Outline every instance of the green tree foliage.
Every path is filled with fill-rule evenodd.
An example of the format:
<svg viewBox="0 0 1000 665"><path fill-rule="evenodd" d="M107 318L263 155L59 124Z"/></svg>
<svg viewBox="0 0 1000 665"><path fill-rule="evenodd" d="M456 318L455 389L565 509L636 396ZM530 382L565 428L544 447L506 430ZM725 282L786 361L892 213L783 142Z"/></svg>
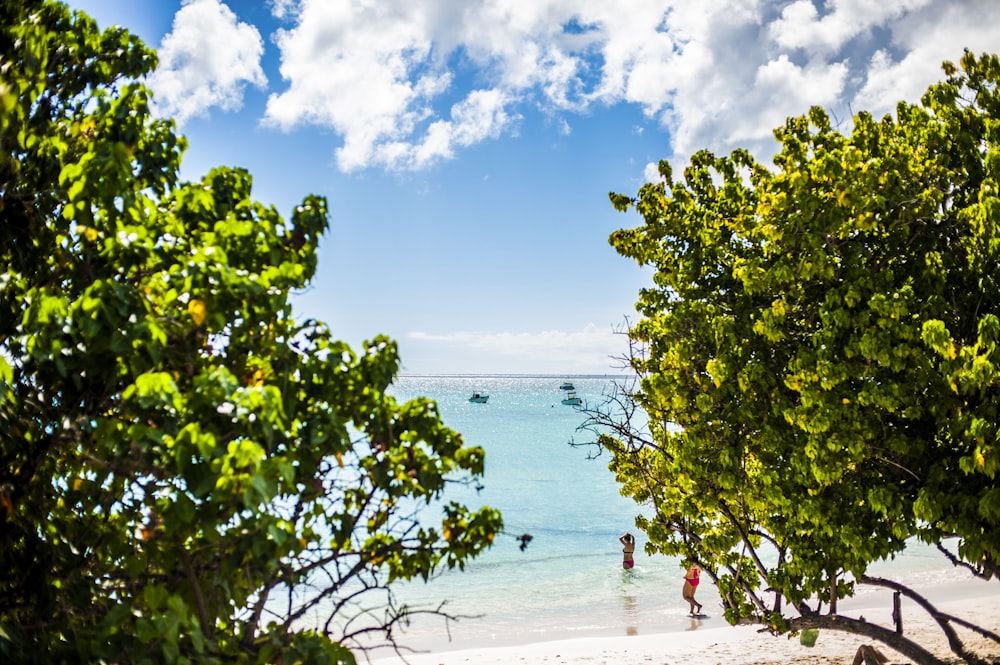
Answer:
<svg viewBox="0 0 1000 665"><path fill-rule="evenodd" d="M944 64L946 79L927 90L920 105L900 103L894 117L855 116L849 135L835 129L821 108L788 120L775 134L781 148L769 169L741 150L724 157L698 152L677 182L668 163L660 162L661 181L644 185L635 198L611 194L615 208L639 212L643 226L615 232L610 240L619 253L653 269L653 286L641 292L637 306L641 318L629 327L638 382L619 395L619 401L640 407L649 421L641 423L612 409L593 414L593 425L611 425L599 442L609 450L624 493L655 507L652 519L640 521L656 551L699 563L720 588L728 621L761 623L777 633L818 627L852 631L886 643L919 663L941 662L912 639L889 628L839 615L836 602L865 585L887 586L926 604L913 589L868 575L869 565L899 553L910 538L936 545L944 557L988 580L1000 572L1000 449L996 448L1000 415L1000 186L1000 64L996 56L965 54L959 66ZM955 627L969 624L926 605L959 656L969 663L985 662L966 648Z"/></svg>
<svg viewBox="0 0 1000 665"><path fill-rule="evenodd" d="M0 660L7 662L354 662L348 647L395 640L394 628L417 610L396 606L391 581L429 575L443 567L459 567L489 546L502 524L498 512L442 502L442 491L449 482L476 482L483 472L483 453L442 424L434 403L423 398L400 404L387 392L400 366L395 344L379 337L356 354L319 322L293 319L288 294L307 285L316 267L316 245L329 224L326 201L307 196L287 220L251 198L251 178L244 170L218 168L196 183L179 182L178 169L185 144L169 121L151 119L142 76L155 67L155 54L121 28L100 32L91 19L60 4L38 0L0 0L0 600Z"/></svg>

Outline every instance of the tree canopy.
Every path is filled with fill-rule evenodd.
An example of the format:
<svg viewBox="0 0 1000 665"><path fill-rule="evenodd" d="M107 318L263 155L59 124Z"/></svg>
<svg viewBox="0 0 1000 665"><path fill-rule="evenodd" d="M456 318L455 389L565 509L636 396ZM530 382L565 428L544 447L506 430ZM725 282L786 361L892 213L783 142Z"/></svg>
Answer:
<svg viewBox="0 0 1000 665"><path fill-rule="evenodd" d="M5 662L275 662L354 662L350 649L378 640L395 643L395 627L415 610L395 604L390 582L464 564L489 546L502 524L499 512L443 502L442 492L449 482L478 482L485 454L442 423L435 404L427 398L398 403L389 389L400 367L395 343L378 336L357 352L334 338L326 324L294 317L289 294L308 285L315 271L317 244L329 226L326 200L307 195L286 220L273 208L251 199L251 174L237 168L215 168L199 182L181 182L178 172L185 143L170 120L152 118L142 77L156 66L156 54L122 28L99 31L92 19L52 1L0 0L0 599L0 655Z"/></svg>
<svg viewBox="0 0 1000 665"><path fill-rule="evenodd" d="M845 629L884 642L919 663L941 662L920 645L920 636L897 635L892 628L839 615L836 602L866 584L891 588L922 602L948 636L953 652L972 664L986 661L968 650L955 628L970 623L934 609L916 590L869 574L871 563L893 557L913 539L936 546L946 559L989 581L1000 571L1000 451L997 447L1000 400L1000 109L998 57L966 53L958 66L944 63L945 79L927 89L920 104L899 103L894 116L855 115L848 132L840 131L819 107L775 130L779 150L770 169L740 149L725 157L699 151L676 181L670 163L659 162L661 180L644 185L635 197L611 194L616 209L638 211L643 225L613 233L611 243L620 254L653 269L653 284L638 295L639 320L629 326L637 381L618 401L640 408L646 421L639 423L631 411L594 413L590 424L612 426L600 439L626 494L655 507L651 519L639 519L653 550L698 563L718 585L729 622L758 622L776 633L813 628Z"/></svg>

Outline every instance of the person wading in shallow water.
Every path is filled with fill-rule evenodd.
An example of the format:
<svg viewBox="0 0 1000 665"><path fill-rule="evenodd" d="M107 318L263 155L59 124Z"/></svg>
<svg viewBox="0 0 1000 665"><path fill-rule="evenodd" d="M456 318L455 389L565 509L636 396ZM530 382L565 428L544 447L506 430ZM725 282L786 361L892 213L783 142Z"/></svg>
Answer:
<svg viewBox="0 0 1000 665"><path fill-rule="evenodd" d="M690 615L700 614L703 606L695 600L695 592L700 580L700 569L696 566L692 565L687 571L684 577L685 582L683 586L682 593L683 598L689 602L690 606ZM697 611L695 608L697 605Z"/></svg>
<svg viewBox="0 0 1000 665"><path fill-rule="evenodd" d="M623 567L625 570L634 568L634 560L633 555L635 547L635 541L634 536L630 533L627 532L619 539L623 546Z"/></svg>

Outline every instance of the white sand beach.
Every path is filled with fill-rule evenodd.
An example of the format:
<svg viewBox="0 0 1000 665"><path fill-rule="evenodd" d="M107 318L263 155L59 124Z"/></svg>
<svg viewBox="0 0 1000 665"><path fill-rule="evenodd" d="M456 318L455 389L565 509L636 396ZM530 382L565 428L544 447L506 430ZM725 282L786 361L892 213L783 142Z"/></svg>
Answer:
<svg viewBox="0 0 1000 665"><path fill-rule="evenodd" d="M860 645L871 642L862 637L841 632L821 631L815 647L802 646L798 638L778 637L759 632L759 627L747 626L733 627L723 623L715 627L686 631L644 635L576 638L500 647L477 648L416 654L374 660L377 665L616 665L763 665L780 664L813 665L849 665ZM999 583L969 582L956 585L937 585L928 596L942 611L971 621L991 631L1000 632L1000 589ZM921 635L920 643L937 655L946 658L951 656L944 636L923 612L904 600L903 613L905 635ZM863 602L868 606L843 612L851 616L863 616L884 625L889 623L884 614L887 596L870 594ZM970 648L981 656L1000 659L1000 647L960 627L959 634ZM887 647L876 645L893 663L909 663L908 659Z"/></svg>

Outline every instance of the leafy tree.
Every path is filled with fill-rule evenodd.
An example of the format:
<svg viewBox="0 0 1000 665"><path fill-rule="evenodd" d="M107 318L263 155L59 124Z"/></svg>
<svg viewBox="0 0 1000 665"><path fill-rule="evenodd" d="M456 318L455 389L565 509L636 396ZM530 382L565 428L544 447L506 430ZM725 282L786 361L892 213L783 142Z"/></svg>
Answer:
<svg viewBox="0 0 1000 665"><path fill-rule="evenodd" d="M626 494L655 508L651 518L637 520L649 535L650 550L698 563L718 586L729 622L761 624L776 634L817 628L849 631L885 643L919 664L945 662L920 645L921 637L838 613L837 602L864 585L887 587L919 602L946 635L955 654L967 663L987 662L967 648L959 626L1000 642L999 636L939 610L910 587L868 574L871 563L893 557L913 538L933 545L950 561L989 581L1000 571L1000 451L996 444L1000 419L1000 99L998 57L965 53L959 66L944 63L945 80L929 88L919 105L900 103L893 118L859 113L847 135L834 128L821 108L791 119L775 133L780 149L770 170L740 149L723 158L700 151L677 182L667 161L658 165L662 180L642 186L636 198L611 194L616 209L638 211L644 224L614 233L610 241L619 253L654 269L653 284L638 296L639 320L628 327L637 381L614 396L618 404L591 413L590 425L604 432L598 442L613 454L612 466Z"/></svg>
<svg viewBox="0 0 1000 665"><path fill-rule="evenodd" d="M325 199L308 195L287 220L251 198L251 176L241 169L213 169L200 183L179 182L178 169L185 144L170 121L151 119L142 77L156 65L155 54L121 28L99 31L91 19L52 1L0 0L0 503L0 654L5 662L354 662L349 648L396 641L396 626L418 610L396 605L391 589L393 580L428 576L441 567L460 566L489 546L502 524L498 512L443 502L442 492L448 482L476 482L483 472L483 454L441 423L435 404L423 398L400 404L387 392L400 366L394 342L378 337L357 354L319 322L294 319L288 294L309 284L316 266L316 247L329 222Z"/></svg>

